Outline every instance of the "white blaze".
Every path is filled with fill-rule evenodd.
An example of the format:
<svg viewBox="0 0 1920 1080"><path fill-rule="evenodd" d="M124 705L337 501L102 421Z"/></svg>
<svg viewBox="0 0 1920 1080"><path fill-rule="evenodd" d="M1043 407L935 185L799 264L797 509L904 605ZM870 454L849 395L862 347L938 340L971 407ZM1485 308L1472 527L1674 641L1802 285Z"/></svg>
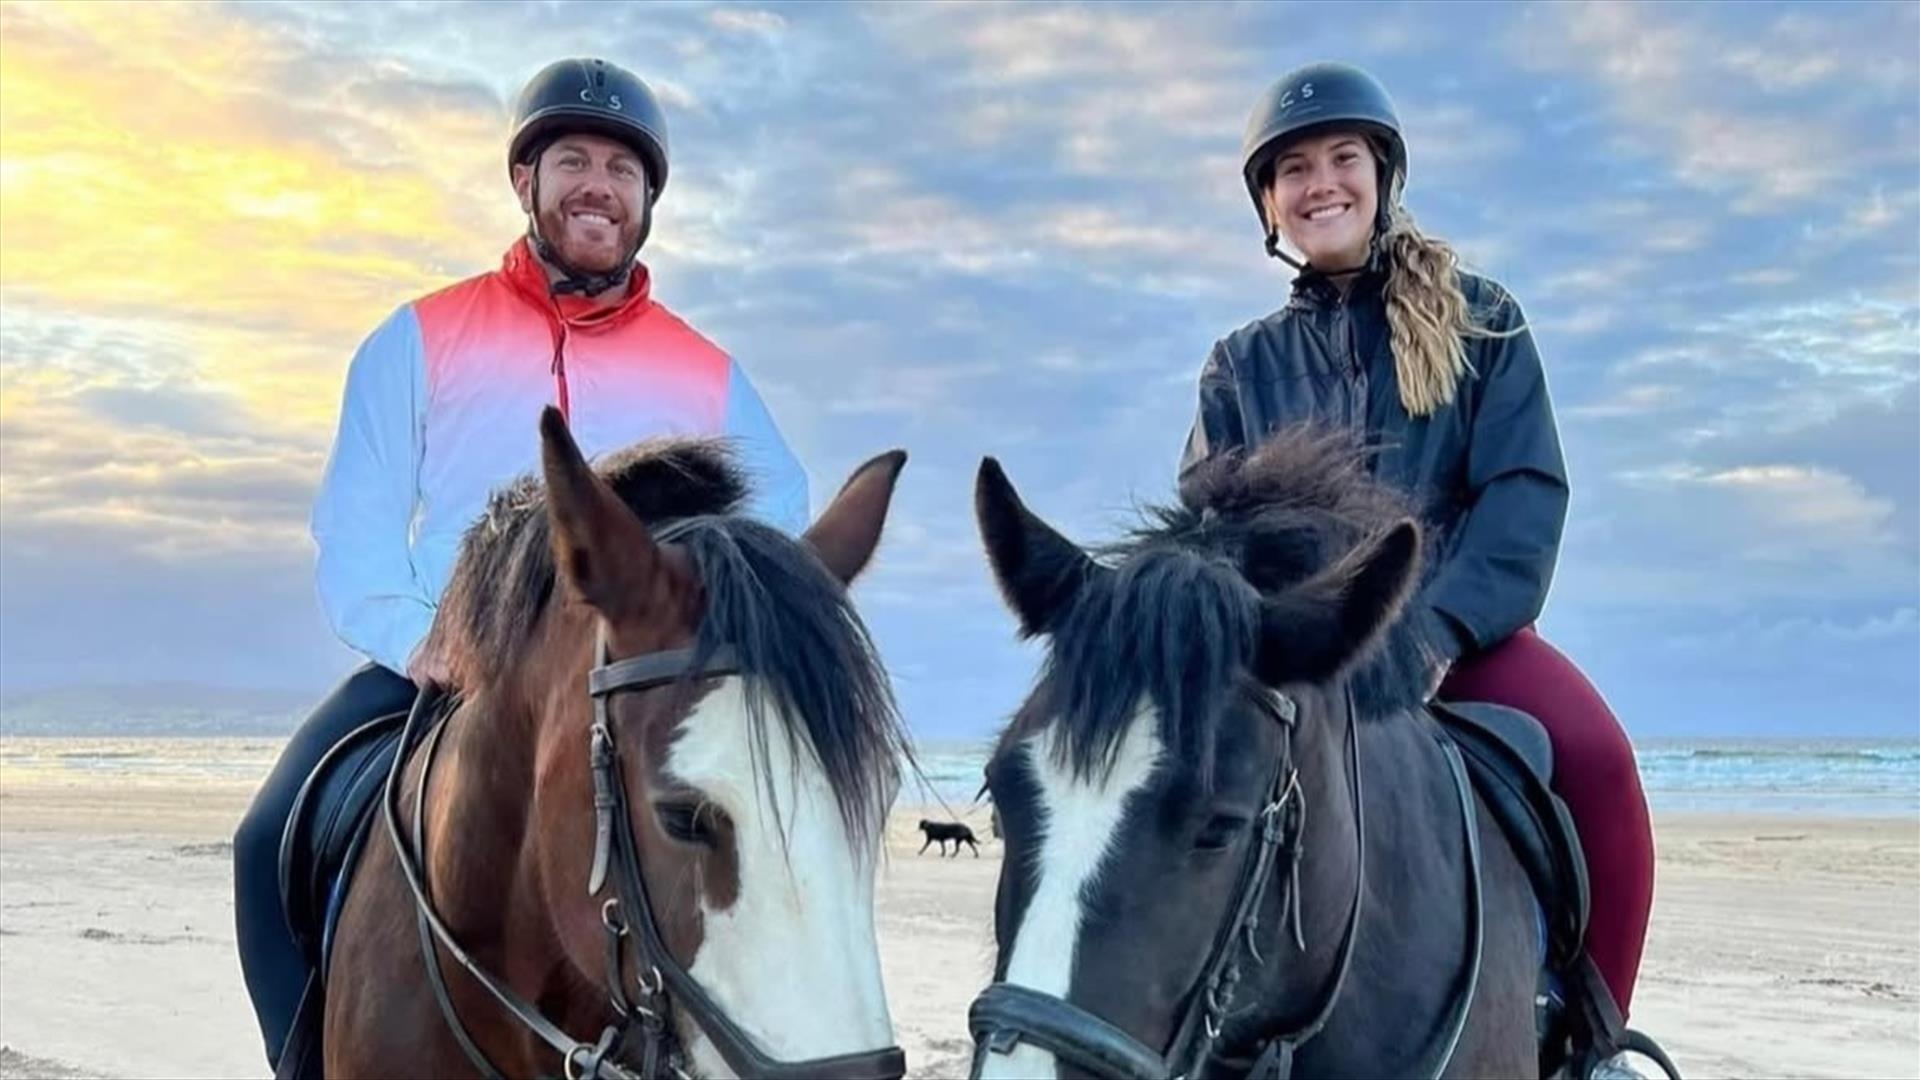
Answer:
<svg viewBox="0 0 1920 1080"><path fill-rule="evenodd" d="M721 911L702 903L704 940L688 971L763 1051L778 1059L801 1060L893 1046L893 1031L884 996L874 924L874 876L879 841L855 851L823 769L809 747L794 745L777 715L766 715L766 761L756 768L751 727L740 678L727 678L701 701L670 750L666 770L725 810L733 820L740 885L734 904ZM699 1073L714 1076L732 1074L703 1032L689 1032L688 1050ZM779 804L779 819L766 799L769 783Z"/></svg>
<svg viewBox="0 0 1920 1080"><path fill-rule="evenodd" d="M1110 852L1129 797L1146 785L1162 753L1155 711L1141 707L1121 738L1112 770L1106 776L1076 779L1069 767L1057 764L1051 741L1043 742L1044 735L1030 738L1023 746L1039 788L1039 817L1044 831L1036 860L1037 882L1016 934L1004 981L1063 998L1067 997L1083 913L1083 895ZM1054 1055L1022 1042L1010 1054L987 1053L982 1076L1000 1080L1055 1076Z"/></svg>

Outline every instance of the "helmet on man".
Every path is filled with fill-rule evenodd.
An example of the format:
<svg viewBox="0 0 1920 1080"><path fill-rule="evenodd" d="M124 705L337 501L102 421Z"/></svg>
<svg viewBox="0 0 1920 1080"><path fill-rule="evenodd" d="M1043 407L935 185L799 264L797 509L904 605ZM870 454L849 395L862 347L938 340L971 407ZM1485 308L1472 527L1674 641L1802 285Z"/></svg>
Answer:
<svg viewBox="0 0 1920 1080"><path fill-rule="evenodd" d="M555 61L533 76L520 93L515 106L507 156L510 175L515 165L535 166L539 157L556 139L569 134L597 134L625 144L642 160L646 174L643 221L632 250L620 267L608 274L587 274L568 265L538 230L536 169L534 211L529 214L529 237L539 255L566 275L554 292L578 292L591 296L624 283L652 225L652 209L667 181L669 163L667 129L663 109L649 86L633 73L600 58L578 58Z"/></svg>

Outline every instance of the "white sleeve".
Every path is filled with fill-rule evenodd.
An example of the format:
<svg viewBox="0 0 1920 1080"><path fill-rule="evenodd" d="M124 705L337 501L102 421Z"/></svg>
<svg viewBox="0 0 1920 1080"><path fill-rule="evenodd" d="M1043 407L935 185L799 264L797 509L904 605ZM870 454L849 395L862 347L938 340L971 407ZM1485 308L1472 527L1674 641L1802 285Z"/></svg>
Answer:
<svg viewBox="0 0 1920 1080"><path fill-rule="evenodd" d="M773 419L738 363L731 360L725 423L727 433L740 446L753 489L746 512L797 537L810 525L809 486L808 475L788 446Z"/></svg>
<svg viewBox="0 0 1920 1080"><path fill-rule="evenodd" d="M432 624L436 608L419 581L412 559L411 537L422 448L422 420L426 399L423 346L417 318L410 304L400 309L368 337L353 359L348 372L338 430L311 517L311 531L318 548L316 582L321 606L335 633L355 651L403 676L411 655Z"/></svg>

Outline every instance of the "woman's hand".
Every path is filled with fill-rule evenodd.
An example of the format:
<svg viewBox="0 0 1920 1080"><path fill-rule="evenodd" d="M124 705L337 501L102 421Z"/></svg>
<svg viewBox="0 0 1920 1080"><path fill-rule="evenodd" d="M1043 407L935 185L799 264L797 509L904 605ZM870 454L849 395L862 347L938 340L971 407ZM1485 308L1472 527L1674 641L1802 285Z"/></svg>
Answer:
<svg viewBox="0 0 1920 1080"><path fill-rule="evenodd" d="M1450 672L1452 664L1450 660L1438 659L1430 670L1423 700L1430 701L1434 700L1440 688Z"/></svg>

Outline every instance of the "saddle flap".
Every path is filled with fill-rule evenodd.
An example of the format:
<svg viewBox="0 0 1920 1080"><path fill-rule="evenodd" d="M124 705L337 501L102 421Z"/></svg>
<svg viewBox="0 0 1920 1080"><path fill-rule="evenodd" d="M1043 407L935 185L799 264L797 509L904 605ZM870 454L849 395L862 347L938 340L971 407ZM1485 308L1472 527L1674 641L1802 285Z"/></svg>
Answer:
<svg viewBox="0 0 1920 1080"><path fill-rule="evenodd" d="M1584 856L1572 816L1551 785L1554 769L1550 741L1539 721L1522 711L1486 702L1434 702L1429 706L1448 736L1460 747L1470 777L1486 808L1498 823L1526 873L1548 920L1551 961L1556 968L1565 968L1580 955L1591 901Z"/></svg>
<svg viewBox="0 0 1920 1080"><path fill-rule="evenodd" d="M336 880L349 872L351 859L382 792L406 713L397 713L361 725L330 749L300 788L283 833L279 861L280 891L286 924L314 967L323 967L326 924Z"/></svg>

